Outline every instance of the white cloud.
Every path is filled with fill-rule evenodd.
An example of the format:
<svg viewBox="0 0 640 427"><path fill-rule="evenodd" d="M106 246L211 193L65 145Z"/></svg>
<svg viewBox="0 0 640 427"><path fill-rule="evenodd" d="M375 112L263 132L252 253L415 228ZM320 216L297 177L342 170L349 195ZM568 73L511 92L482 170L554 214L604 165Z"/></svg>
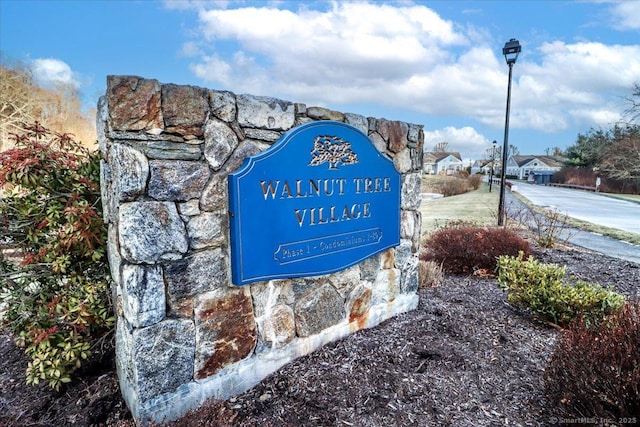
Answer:
<svg viewBox="0 0 640 427"><path fill-rule="evenodd" d="M514 126L521 128L526 128L546 132L562 131L575 124L590 126L614 122L623 109L623 96L627 95L640 74L640 46L607 45L595 42L567 44L557 41L543 44L538 49L542 56L540 65L529 62L515 65L521 69L513 100L517 114Z"/></svg>
<svg viewBox="0 0 640 427"><path fill-rule="evenodd" d="M488 29L469 24L462 25L442 18L428 7L412 3L342 2L301 3L299 9L285 9L276 2L262 3L262 7L243 7L244 2L231 4L230 9L199 3L198 39L182 49L193 56L192 71L205 82L218 84L237 92L273 96L314 105L323 105L338 109L343 105L370 104L436 116L462 117L499 130L504 126L508 69ZM513 70L511 128L547 132L561 132L576 126L586 128L612 121L625 108L623 97L629 94L640 73L640 45L613 45L585 40L572 43L550 39L537 46L527 46ZM474 151L488 140L477 133L460 139L460 151ZM631 16L630 6L625 2L611 7Z"/></svg>
<svg viewBox="0 0 640 427"><path fill-rule="evenodd" d="M441 19L431 10L423 6L394 7L382 4L346 3L332 3L331 9L324 11L302 9L296 12L268 7L200 11L202 36L217 53L221 50L215 48L227 40L236 41L240 46L239 50L247 56L254 55L265 63L263 72L269 73L269 90L298 99L319 99L353 103L368 102L386 93L391 104L401 105L403 101L393 99L403 94L402 86L413 77L452 58L446 47L463 45L468 42L463 35L455 30L452 23ZM241 90L257 90L240 79L235 79L235 85ZM199 75L208 81L217 81L216 76Z"/></svg>
<svg viewBox="0 0 640 427"><path fill-rule="evenodd" d="M184 43L183 43L180 50L179 55L183 57L196 57L204 54L204 53L195 41L189 41Z"/></svg>
<svg viewBox="0 0 640 427"><path fill-rule="evenodd" d="M612 5L610 9L611 18L611 26L616 29L623 31L628 30L640 30L640 2L636 1L624 1L622 2L617 2Z"/></svg>
<svg viewBox="0 0 640 427"><path fill-rule="evenodd" d="M226 8L233 2L225 0L163 0L164 7L170 10L187 10L192 9L199 10L207 7L212 8Z"/></svg>
<svg viewBox="0 0 640 427"><path fill-rule="evenodd" d="M201 62L197 64L192 64L190 67L195 75L207 81L219 83L223 86L231 85L233 72L231 64L228 63L213 54L212 56L205 56L201 58Z"/></svg>
<svg viewBox="0 0 640 427"><path fill-rule="evenodd" d="M481 158L488 147L489 149L492 143L487 138L480 134L473 128L468 126L463 128L447 127L433 131L424 131L424 147L425 151L432 151L435 145L442 142L447 142L450 151L455 151L460 152L462 156L472 158Z"/></svg>
<svg viewBox="0 0 640 427"><path fill-rule="evenodd" d="M72 71L70 66L59 59L47 58L45 59L34 59L31 64L31 68L35 79L40 85L47 86L61 84L69 85L77 89L81 86L80 80L77 74Z"/></svg>

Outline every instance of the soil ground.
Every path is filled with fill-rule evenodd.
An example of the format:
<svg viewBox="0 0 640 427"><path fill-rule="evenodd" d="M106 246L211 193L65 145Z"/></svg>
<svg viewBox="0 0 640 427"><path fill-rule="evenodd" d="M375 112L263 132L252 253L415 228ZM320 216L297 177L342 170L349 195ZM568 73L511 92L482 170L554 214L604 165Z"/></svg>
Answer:
<svg viewBox="0 0 640 427"><path fill-rule="evenodd" d="M487 426L510 425L535 426L554 425L563 414L558 402L549 402L544 395L544 369L560 331L530 318L527 314L509 306L495 278L476 276L446 276L439 286L420 290L420 303L417 309L388 320L375 328L361 331L342 340L327 345L308 356L295 360L248 391L225 402L212 403L169 424L179 426ZM34 387L25 386L24 375L27 359L7 333L0 333L0 425L23 426L134 426L130 414L120 396L111 350L103 360L92 360L77 374L79 379L59 392L53 392L42 385ZM589 281L612 286L624 295L640 297L640 265L571 247L535 251L539 260L568 266L568 273Z"/></svg>

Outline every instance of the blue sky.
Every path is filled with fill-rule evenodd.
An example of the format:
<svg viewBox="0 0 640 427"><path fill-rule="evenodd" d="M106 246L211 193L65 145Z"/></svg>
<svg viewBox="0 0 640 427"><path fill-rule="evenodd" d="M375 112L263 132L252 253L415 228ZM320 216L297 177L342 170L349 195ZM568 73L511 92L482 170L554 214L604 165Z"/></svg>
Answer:
<svg viewBox="0 0 640 427"><path fill-rule="evenodd" d="M0 48L3 64L22 63L30 67L41 83L63 82L75 85L90 108L106 90L106 75L136 75L169 83L185 84L277 98L370 116L425 125L425 147L429 149L442 140L468 160L481 157L494 139L503 144L508 71L501 49L511 37L519 40L523 49L513 70L509 142L517 146L521 154L544 154L546 149L574 145L577 135L595 127L608 127L620 119L635 82L640 83L640 1L356 1L88 1L0 0Z"/></svg>

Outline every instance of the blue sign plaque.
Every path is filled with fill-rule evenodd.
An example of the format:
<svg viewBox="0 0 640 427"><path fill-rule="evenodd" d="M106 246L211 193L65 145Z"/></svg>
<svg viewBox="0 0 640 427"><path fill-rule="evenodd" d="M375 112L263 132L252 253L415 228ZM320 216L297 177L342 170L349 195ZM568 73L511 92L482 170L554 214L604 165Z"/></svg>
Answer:
<svg viewBox="0 0 640 427"><path fill-rule="evenodd" d="M232 280L236 286L269 279L303 277L332 273L354 265L375 254L400 244L400 177L391 160L381 154L366 135L356 128L341 122L320 121L305 124L288 131L269 149L246 160L238 171L229 175L229 192Z"/></svg>

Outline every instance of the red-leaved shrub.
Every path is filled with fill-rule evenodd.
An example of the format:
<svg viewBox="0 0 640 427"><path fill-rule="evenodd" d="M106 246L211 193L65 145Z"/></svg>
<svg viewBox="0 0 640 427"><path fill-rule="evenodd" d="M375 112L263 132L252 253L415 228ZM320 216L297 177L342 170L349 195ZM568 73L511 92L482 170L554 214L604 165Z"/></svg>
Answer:
<svg viewBox="0 0 640 427"><path fill-rule="evenodd" d="M640 303L636 301L626 304L614 314L608 317L598 326L593 325L589 326L583 322L577 324L563 333L549 361L545 375L545 385L547 394L553 404L558 404L562 412L569 416L608 418L616 422L623 419L631 419L640 415Z"/></svg>
<svg viewBox="0 0 640 427"><path fill-rule="evenodd" d="M489 274L495 271L498 257L504 255L517 256L521 250L526 257L532 254L531 248L528 242L512 231L504 228L490 228L455 224L436 231L426 238L424 245L424 249L419 257L423 260L441 263L445 272L456 274L470 274L482 269Z"/></svg>

